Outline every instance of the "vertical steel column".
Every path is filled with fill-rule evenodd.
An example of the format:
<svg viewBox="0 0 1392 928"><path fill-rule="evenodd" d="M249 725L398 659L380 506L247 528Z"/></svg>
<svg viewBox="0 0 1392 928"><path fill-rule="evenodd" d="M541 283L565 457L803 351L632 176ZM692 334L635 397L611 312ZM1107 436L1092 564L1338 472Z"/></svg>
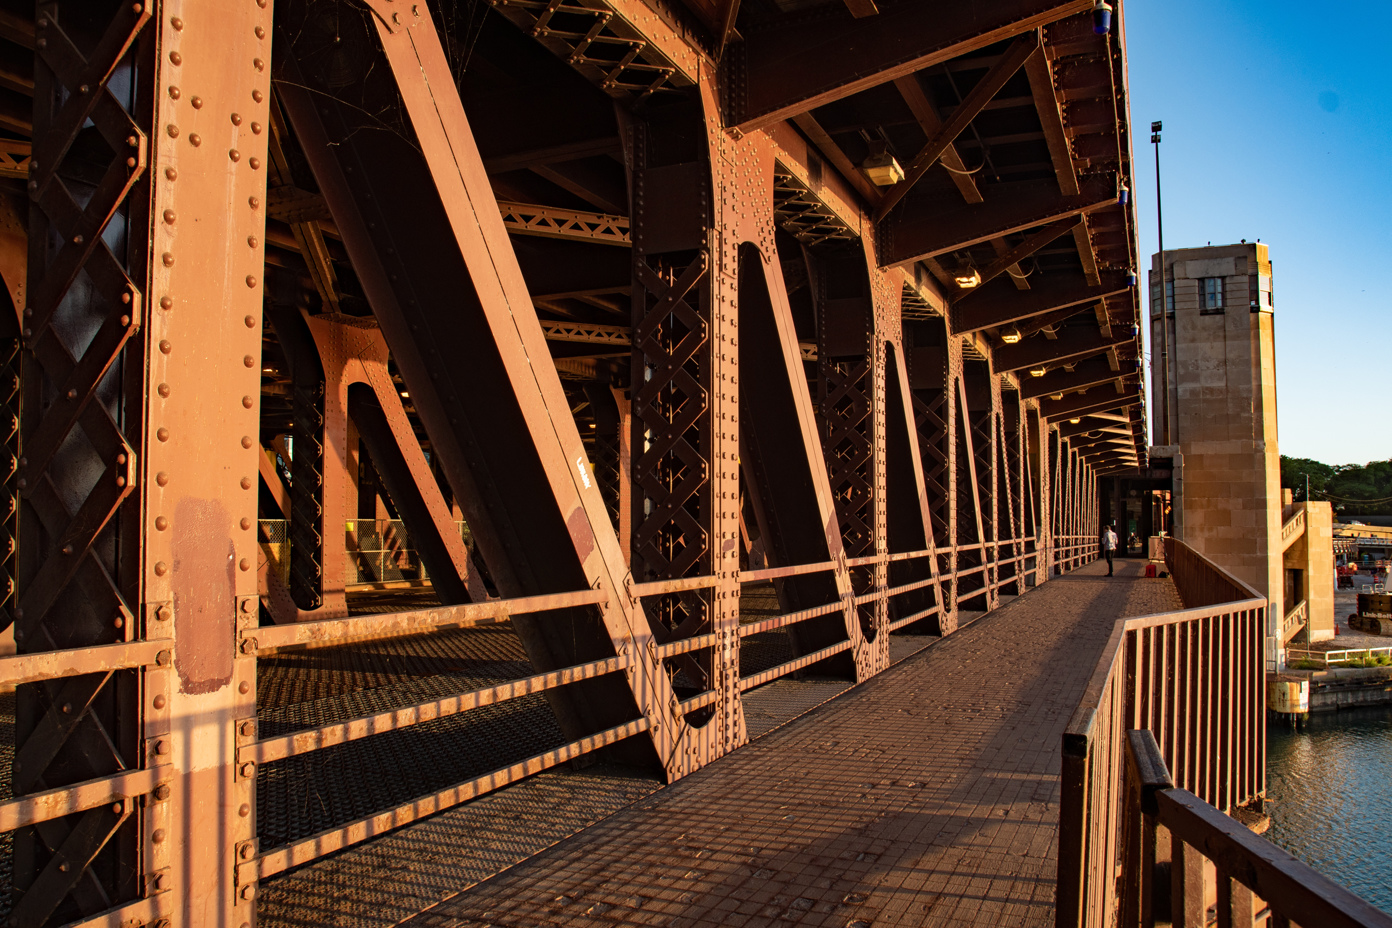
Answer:
<svg viewBox="0 0 1392 928"><path fill-rule="evenodd" d="M892 414L887 407L887 353L897 352L902 341L901 307L902 291L878 266L873 239L866 235L861 242L871 304L870 359L871 454L870 467L871 499L870 503L873 552L879 560L870 572L870 588L880 594L869 605L869 611L860 606L862 629L866 639L866 675L880 672L889 666L888 639L888 599L881 592L887 589L889 573L887 559L889 552L887 482L888 415ZM903 500L899 505L912 506L911 501Z"/></svg>
<svg viewBox="0 0 1392 928"><path fill-rule="evenodd" d="M633 124L632 228L634 271L633 304L632 442L634 454L632 576L639 582L715 575L719 581L711 588L650 596L643 606L657 643L715 634L717 644L667 658L662 663L680 698L715 690L715 704L685 714L691 741L670 763L673 775L687 774L745 739L738 693L738 445L737 360L733 358L735 326L734 286L712 218L722 167L711 155L699 100L661 122Z"/></svg>
<svg viewBox="0 0 1392 928"><path fill-rule="evenodd" d="M823 452L847 558L876 556L884 540L883 504L884 348L871 281L874 260L863 242L861 251L831 248L813 250L812 274L817 321ZM860 637L867 647L857 661L857 677L862 680L887 665L886 643L879 633L884 625L884 609L880 599L855 607ZM883 573L877 565L851 568L852 592L862 596L882 586Z"/></svg>
<svg viewBox="0 0 1392 928"><path fill-rule="evenodd" d="M1029 473L1029 494L1030 500L1029 521L1035 555L1034 581L1036 585L1047 580L1051 574L1049 555L1050 544L1049 540L1050 520L1049 504L1050 492L1048 481L1048 436L1043 420L1039 413L1037 401L1031 400L1025 404L1026 466Z"/></svg>
<svg viewBox="0 0 1392 928"><path fill-rule="evenodd" d="M907 327L906 340L912 339L912 347L907 349L909 382L912 389L915 430L920 451L924 486L936 554L933 568L949 578L938 585L941 631L945 634L955 629L956 589L956 516L954 443L952 421L955 399L951 388L950 350L945 321L938 319L917 320Z"/></svg>
<svg viewBox="0 0 1392 928"><path fill-rule="evenodd" d="M998 520L998 538L1003 536L1008 545L1002 555L1011 562L998 582L1009 581L1016 596L1024 591L1021 581L1022 564L1016 559L1022 550L1019 540L1022 536L1021 521L1018 515L1022 498L1019 493L1020 458L1018 448L1020 403L1017 392L1008 395L1001 389L1001 413L997 418L996 432L999 455L997 476Z"/></svg>
<svg viewBox="0 0 1392 928"><path fill-rule="evenodd" d="M1059 437L1056 429L1052 428L1045 417L1040 416L1040 428L1043 435L1046 463L1042 473L1045 484L1044 497L1047 501L1048 549L1048 578L1062 571L1058 539L1062 534L1062 493L1064 478L1060 465L1061 458Z"/></svg>
<svg viewBox="0 0 1392 928"><path fill-rule="evenodd" d="M969 537L968 544L977 546L975 551L959 557L959 571L964 560L969 568L981 568L976 573L958 580L958 599L971 602L974 610L987 611L991 608L989 542L985 529L976 444L973 434L975 428L967 385L969 372L963 363L961 375L957 378L956 396L959 404L956 433L959 439L957 476L958 488L958 544L962 545L963 534Z"/></svg>
<svg viewBox="0 0 1392 928"><path fill-rule="evenodd" d="M287 590L273 571L267 574L267 588L273 608L289 613L294 610L319 611L317 618L332 618L348 614L341 581L343 557L336 554L338 584L330 580L326 605L325 551L329 546L325 531L324 495L326 459L325 372L308 328L293 302L284 306L277 298L275 281L268 272L269 297L264 309L290 369L292 421L290 465L291 483L288 489L289 507L285 510L288 532L289 582Z"/></svg>
<svg viewBox="0 0 1392 928"><path fill-rule="evenodd" d="M254 649L236 650L238 629L258 624L257 558L258 442L262 321L267 139L272 19L270 0L219 4L169 2L161 10L155 122L151 303L146 330L148 420L142 468L145 616L173 609L173 672L146 683L146 732L149 761L171 765L172 801L156 805L145 841L146 870L173 884L172 915L176 926L239 925L252 922L255 886L233 886L235 861L253 851L255 768L233 764L237 745L255 740L256 668Z"/></svg>
<svg viewBox="0 0 1392 928"><path fill-rule="evenodd" d="M908 337L902 322L902 288L895 277L874 267L872 258L868 258L878 327L884 347L884 378L881 451L883 495L883 550L887 555L927 550L926 557L886 565L881 583L894 587L931 578L931 586L899 595L886 602L882 624L936 605L940 609L936 627L941 631L942 594L936 542L929 503L923 455L915 412L917 400L910 387L911 379L906 361Z"/></svg>
<svg viewBox="0 0 1392 928"><path fill-rule="evenodd" d="M627 562L631 557L631 544L633 519L632 466L633 455L632 416L632 404L627 391L616 387L611 390L617 412L616 434L617 456L617 499L616 526L620 547Z"/></svg>

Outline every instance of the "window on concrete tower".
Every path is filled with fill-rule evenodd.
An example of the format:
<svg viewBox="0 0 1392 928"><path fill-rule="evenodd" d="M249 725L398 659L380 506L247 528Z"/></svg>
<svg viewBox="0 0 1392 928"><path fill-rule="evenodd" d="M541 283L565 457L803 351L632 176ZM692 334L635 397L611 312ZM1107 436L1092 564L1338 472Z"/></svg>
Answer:
<svg viewBox="0 0 1392 928"><path fill-rule="evenodd" d="M1200 279L1200 308L1201 312L1223 311L1223 278L1212 277Z"/></svg>

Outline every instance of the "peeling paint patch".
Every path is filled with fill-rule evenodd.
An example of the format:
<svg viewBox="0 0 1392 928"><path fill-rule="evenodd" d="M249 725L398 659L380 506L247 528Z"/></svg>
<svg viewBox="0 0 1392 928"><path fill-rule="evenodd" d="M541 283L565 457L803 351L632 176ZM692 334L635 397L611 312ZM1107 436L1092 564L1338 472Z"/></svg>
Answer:
<svg viewBox="0 0 1392 928"><path fill-rule="evenodd" d="M181 693L197 695L213 692L230 684L233 671L235 627L235 553L230 531L231 516L220 501L186 496L177 503L172 524L174 554L171 586L175 618L175 668L179 676Z"/></svg>

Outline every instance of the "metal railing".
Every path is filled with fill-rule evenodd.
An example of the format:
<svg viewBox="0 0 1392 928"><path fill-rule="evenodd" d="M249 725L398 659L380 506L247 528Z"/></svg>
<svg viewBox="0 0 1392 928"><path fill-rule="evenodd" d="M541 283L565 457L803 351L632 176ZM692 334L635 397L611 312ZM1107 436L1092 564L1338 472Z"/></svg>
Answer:
<svg viewBox="0 0 1392 928"><path fill-rule="evenodd" d="M1287 612L1282 621L1280 632L1280 640L1282 644L1290 640L1306 624L1308 608L1306 600L1302 600Z"/></svg>
<svg viewBox="0 0 1392 928"><path fill-rule="evenodd" d="M1211 909L1220 928L1252 928L1256 925L1357 928L1392 928L1392 918L1225 814L1189 790L1176 787L1152 732L1132 730L1125 734L1125 794L1120 918L1106 923L1127 926L1207 926Z"/></svg>
<svg viewBox="0 0 1392 928"><path fill-rule="evenodd" d="M1287 649L1286 656L1288 666L1298 662L1311 662L1328 669L1336 665L1375 666L1385 666L1392 663L1392 646L1360 649L1345 649L1325 651L1302 649Z"/></svg>
<svg viewBox="0 0 1392 928"><path fill-rule="evenodd" d="M1296 541L1304 532L1306 524L1306 509L1301 505L1284 521L1281 530L1281 541L1283 551Z"/></svg>
<svg viewBox="0 0 1392 928"><path fill-rule="evenodd" d="M628 584L620 591L597 589L279 625L257 625L254 598L239 604L238 650L245 655L272 655L281 649L391 638L445 628L471 627L507 622L514 616L605 604L616 594L632 599L715 587L715 576ZM253 722L239 727L236 749L238 776L254 780L262 765L514 700L597 677L627 672L641 657L636 641L622 642L612 657L535 674L401 708L261 738ZM236 865L241 886L329 854L648 730L650 719L635 718L387 809L275 847L250 849ZM1023 592L1027 574L1039 570L1049 551L1038 539L1025 536L958 548L958 553L981 551L983 563L955 571L940 569L945 553L930 549L742 572L741 582L906 562L926 563L929 576L906 583L847 594L825 605L759 620L740 627L740 638L936 585L945 591L924 610L895 618L887 633L953 608L944 588L958 579L982 574L986 590L1016 585ZM146 795L167 795L166 766L153 766L0 802L0 833L102 806L128 811ZM147 640L69 651L0 657L0 682L8 684L171 664L170 640L153 635ZM741 692L797 671L853 646L849 639L741 679ZM662 659L716 645L715 635L699 636L651 644L652 657ZM288 542L273 520L262 524L261 545L272 561L283 561ZM718 694L708 690L679 702L676 712L687 713L713 702ZM1070 545L1070 557L1081 562L1088 554L1087 538L1078 537ZM170 619L162 609L153 616L153 632ZM163 758L169 746L161 740L150 749Z"/></svg>
<svg viewBox="0 0 1392 928"><path fill-rule="evenodd" d="M237 764L249 777L264 764L524 697L593 677L625 672L640 658L635 647L626 642L614 657L543 673L415 705L269 738L244 738L238 745ZM265 849L238 864L239 883L249 883L324 856L616 742L648 731L649 719L640 718L452 786L444 790L280 846ZM443 628L471 627L506 622L513 616L608 603L611 591L597 589L282 625L246 626L240 632L241 652L268 655L280 649L394 637ZM738 627L740 639L902 594L983 573L989 590L1024 582L1025 573L1039 563L1038 541L1032 537L1006 539L957 548L958 554L981 550L985 563L956 571L932 569L943 553L929 549L740 572L741 583L907 562L928 563L930 576L912 582L845 595L822 605L758 620ZM740 679L741 692L793 673L853 647L848 639ZM637 601L645 597L715 588L719 578L706 576L640 583L629 581L619 594ZM716 646L717 635L707 634L652 644L652 654L657 660ZM936 596L928 608L892 621L887 632L942 613L949 606ZM718 693L708 690L681 701L678 711L682 715L714 702ZM1069 552L1080 564L1087 556L1087 539L1079 536ZM1001 558L1003 550L1026 552Z"/></svg>
<svg viewBox="0 0 1392 928"><path fill-rule="evenodd" d="M1110 926L1116 922L1123 872L1125 732L1134 728L1153 732L1167 762L1183 787L1225 812L1260 799L1265 791L1263 636L1267 600L1178 541L1166 539L1166 563L1186 610L1118 621L1063 737L1062 779L1056 924L1060 926Z"/></svg>

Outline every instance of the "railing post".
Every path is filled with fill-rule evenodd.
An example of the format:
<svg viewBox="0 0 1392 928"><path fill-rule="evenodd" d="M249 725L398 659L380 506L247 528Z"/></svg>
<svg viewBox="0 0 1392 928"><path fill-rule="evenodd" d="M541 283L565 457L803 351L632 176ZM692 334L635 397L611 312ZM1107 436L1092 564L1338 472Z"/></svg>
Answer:
<svg viewBox="0 0 1392 928"><path fill-rule="evenodd" d="M1059 857L1056 897L1056 928L1080 928L1086 923L1085 912L1088 836L1088 825L1094 810L1090 807L1091 737L1083 732L1090 732L1092 720L1090 715L1086 722L1078 727L1078 733L1065 732L1062 754Z"/></svg>
<svg viewBox="0 0 1392 928"><path fill-rule="evenodd" d="M1217 893L1217 928L1250 928L1254 925L1253 912L1253 892L1220 868L1216 871Z"/></svg>
<svg viewBox="0 0 1392 928"><path fill-rule="evenodd" d="M1121 926L1153 926L1163 911L1161 895L1163 887L1157 885L1158 862L1162 830L1157 821L1157 794L1174 786L1160 749L1150 730L1133 730L1126 733L1127 841L1123 863L1122 912Z"/></svg>
<svg viewBox="0 0 1392 928"><path fill-rule="evenodd" d="M1174 928L1206 928L1206 911L1204 887L1203 858L1197 849L1186 842L1178 835L1171 833L1171 915Z"/></svg>

